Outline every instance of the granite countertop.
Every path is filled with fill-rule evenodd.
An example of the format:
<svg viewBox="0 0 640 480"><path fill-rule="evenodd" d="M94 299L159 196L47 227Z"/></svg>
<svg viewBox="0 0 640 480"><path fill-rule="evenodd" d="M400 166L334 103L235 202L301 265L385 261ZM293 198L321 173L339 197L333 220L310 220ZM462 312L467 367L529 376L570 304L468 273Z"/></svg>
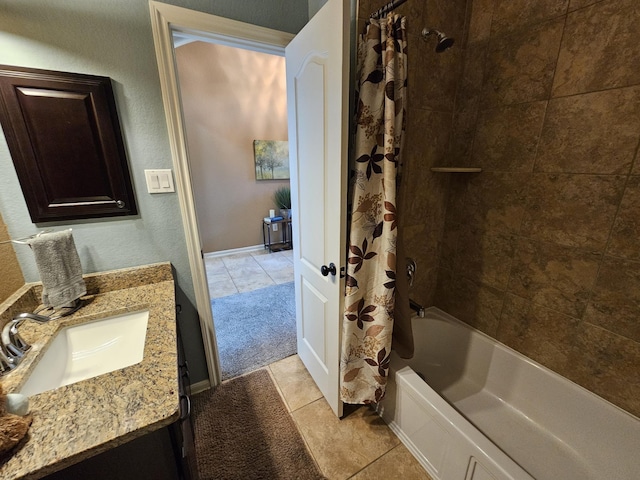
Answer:
<svg viewBox="0 0 640 480"><path fill-rule="evenodd" d="M168 262L84 276L88 293L84 298L86 304L72 315L40 325L34 322L25 322L21 327L21 335L33 346L20 366L0 379L6 392L18 391L55 333L63 327L123 313L148 309L149 316L143 361L135 365L30 397L30 411L33 417L28 439L9 457L0 459L0 478L7 480L20 478L37 479L172 423L179 417L175 307L175 294L171 266ZM41 284L28 284L0 305L0 327L20 312L32 311L40 302Z"/></svg>

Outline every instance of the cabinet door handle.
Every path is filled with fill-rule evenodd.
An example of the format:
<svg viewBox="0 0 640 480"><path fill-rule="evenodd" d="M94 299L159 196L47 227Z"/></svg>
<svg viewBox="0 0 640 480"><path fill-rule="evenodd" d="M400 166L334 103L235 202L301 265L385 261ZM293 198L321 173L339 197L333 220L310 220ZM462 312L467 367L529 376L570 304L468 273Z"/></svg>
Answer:
<svg viewBox="0 0 640 480"><path fill-rule="evenodd" d="M183 421L189 418L191 413L191 405L189 396L185 394L181 394L179 395L180 401L185 400L186 400L186 406L187 404L186 413L182 410L179 420Z"/></svg>
<svg viewBox="0 0 640 480"><path fill-rule="evenodd" d="M330 263L328 267L326 265L322 265L320 271L321 269L321 274L326 277L330 273L334 276L335 276L337 272L336 267L334 263Z"/></svg>
<svg viewBox="0 0 640 480"><path fill-rule="evenodd" d="M188 369L184 367L182 367L180 368L181 372L181 378L186 379L187 384L190 384L190 374Z"/></svg>

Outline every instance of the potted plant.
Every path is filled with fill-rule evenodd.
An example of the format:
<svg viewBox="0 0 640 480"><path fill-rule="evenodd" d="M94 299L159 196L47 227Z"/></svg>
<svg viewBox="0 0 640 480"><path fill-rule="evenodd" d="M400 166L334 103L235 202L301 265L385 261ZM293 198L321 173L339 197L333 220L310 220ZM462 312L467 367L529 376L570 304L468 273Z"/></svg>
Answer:
<svg viewBox="0 0 640 480"><path fill-rule="evenodd" d="M282 186L274 191L273 197L275 204L280 210L281 215L286 219L290 218L291 214L291 192L289 186Z"/></svg>

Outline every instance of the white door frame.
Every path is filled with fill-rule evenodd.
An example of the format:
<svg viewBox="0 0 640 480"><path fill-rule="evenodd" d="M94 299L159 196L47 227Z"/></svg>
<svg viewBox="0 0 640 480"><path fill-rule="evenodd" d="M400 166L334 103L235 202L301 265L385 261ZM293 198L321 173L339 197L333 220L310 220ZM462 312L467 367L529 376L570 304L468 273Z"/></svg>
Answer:
<svg viewBox="0 0 640 480"><path fill-rule="evenodd" d="M210 300L205 269L202 257L201 245L192 186L181 101L174 55L173 32L224 45L243 48L283 56L285 47L295 35L266 28L150 0L149 4L153 34L172 157L176 180L176 191L178 195L185 234L189 261L196 298L196 307L198 313L210 385L214 386L222 382Z"/></svg>

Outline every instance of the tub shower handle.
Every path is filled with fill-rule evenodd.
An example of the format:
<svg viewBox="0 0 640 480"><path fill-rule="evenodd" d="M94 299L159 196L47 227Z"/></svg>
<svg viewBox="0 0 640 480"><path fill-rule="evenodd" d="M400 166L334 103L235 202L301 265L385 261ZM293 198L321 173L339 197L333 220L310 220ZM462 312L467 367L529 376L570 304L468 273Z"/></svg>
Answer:
<svg viewBox="0 0 640 480"><path fill-rule="evenodd" d="M408 286L411 287L413 286L414 278L416 273L417 267L417 265L414 259L407 257L406 260L407 275L408 281Z"/></svg>
<svg viewBox="0 0 640 480"><path fill-rule="evenodd" d="M328 267L325 265L322 266L320 270L321 270L321 274L326 277L330 273L334 276L335 276L337 272L336 267L334 263L330 263Z"/></svg>

